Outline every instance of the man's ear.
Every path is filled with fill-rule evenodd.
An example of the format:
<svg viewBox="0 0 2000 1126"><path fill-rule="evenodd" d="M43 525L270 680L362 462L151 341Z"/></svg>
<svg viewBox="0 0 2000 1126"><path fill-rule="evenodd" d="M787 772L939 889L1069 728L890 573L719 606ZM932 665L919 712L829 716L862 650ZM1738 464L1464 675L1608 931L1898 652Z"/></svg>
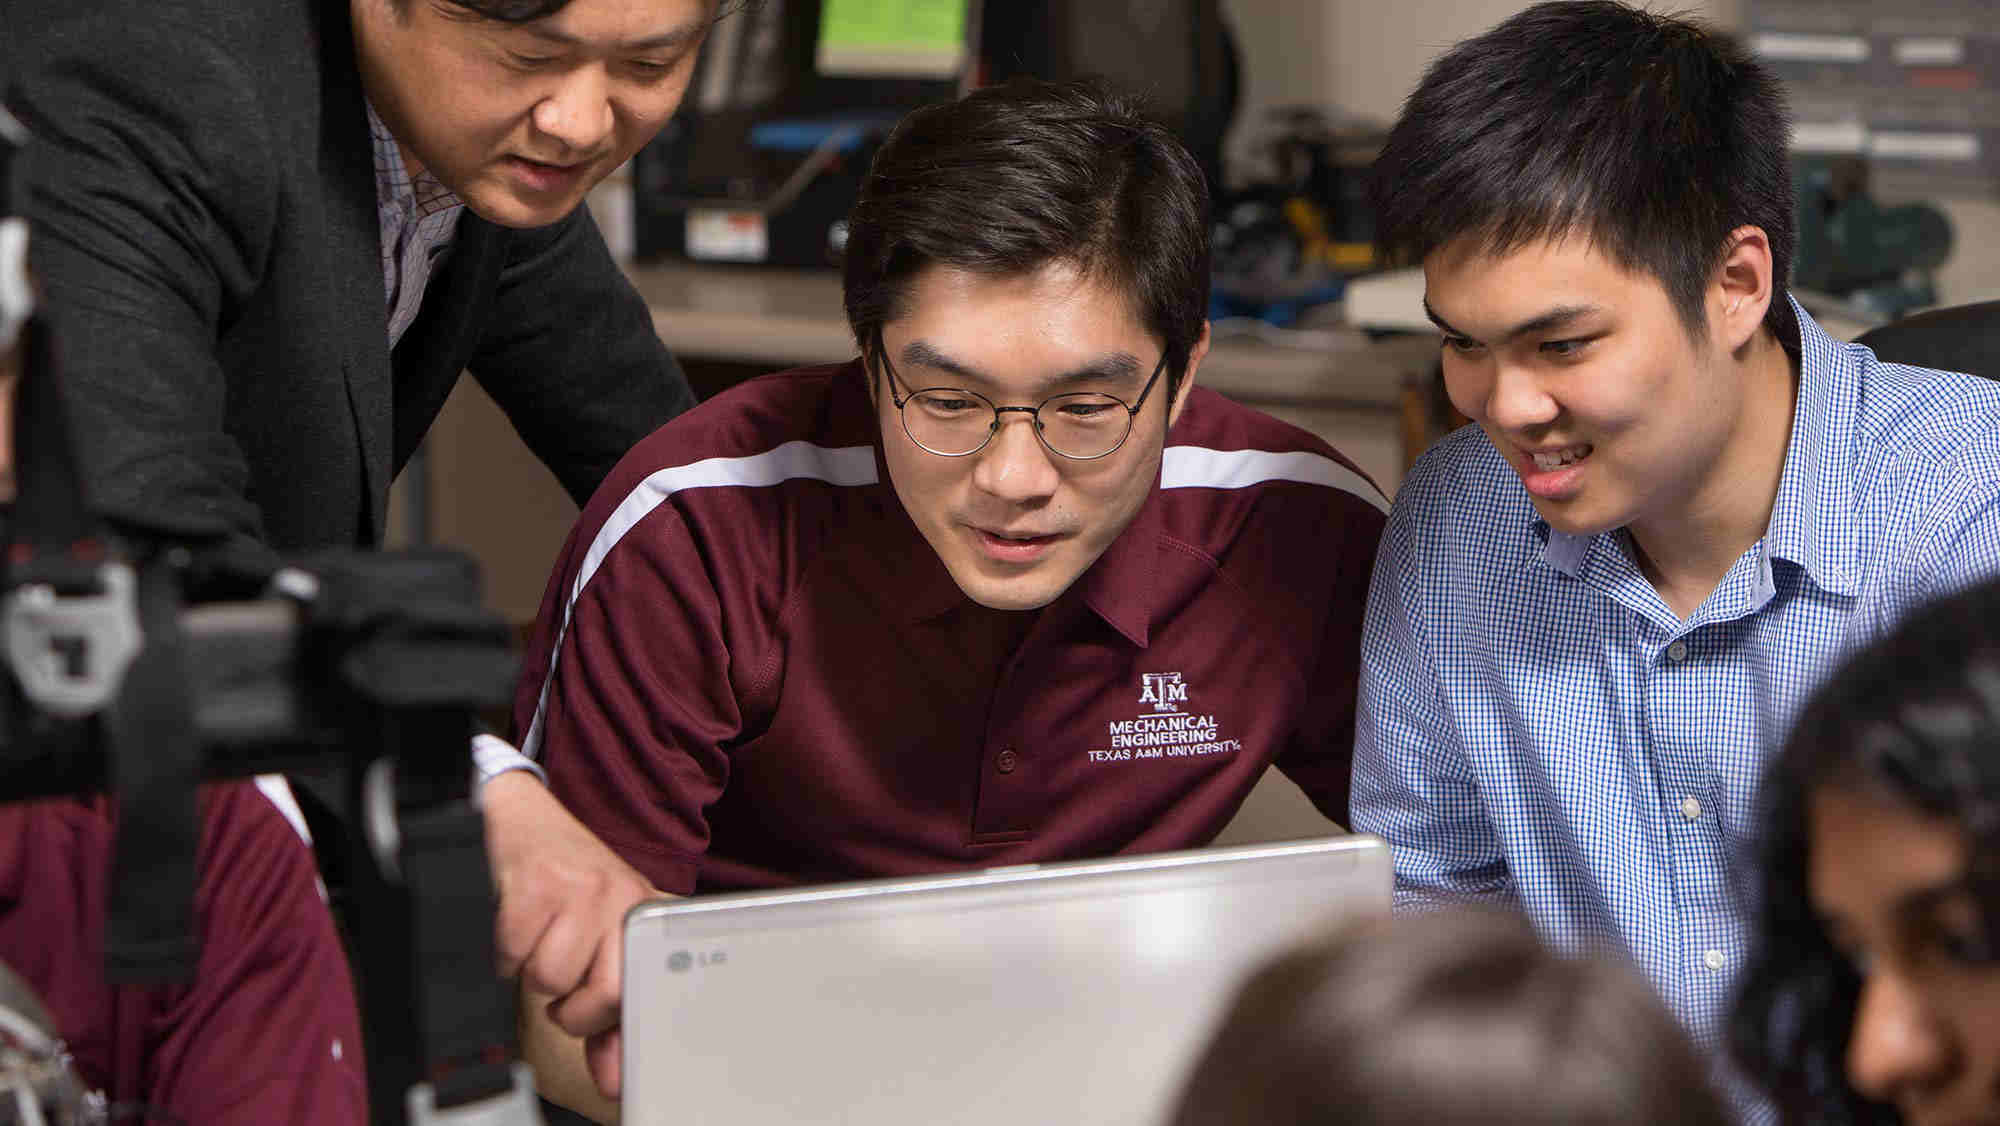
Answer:
<svg viewBox="0 0 2000 1126"><path fill-rule="evenodd" d="M1733 353L1750 341L1761 327L1771 302L1777 298L1769 237L1761 227L1747 225L1730 232L1724 254L1711 280L1708 313L1717 342Z"/></svg>
<svg viewBox="0 0 2000 1126"><path fill-rule="evenodd" d="M1186 404L1188 397L1196 382L1198 370L1208 351L1211 341L1211 327L1209 321L1203 320L1200 335L1191 347L1186 368L1176 388L1174 398L1169 409L1169 429L1177 423Z"/></svg>

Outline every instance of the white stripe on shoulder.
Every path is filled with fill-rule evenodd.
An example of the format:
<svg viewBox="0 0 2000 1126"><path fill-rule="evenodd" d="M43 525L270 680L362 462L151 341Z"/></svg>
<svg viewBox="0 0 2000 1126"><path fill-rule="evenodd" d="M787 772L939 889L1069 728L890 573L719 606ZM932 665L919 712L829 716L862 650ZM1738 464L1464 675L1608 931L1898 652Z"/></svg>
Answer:
<svg viewBox="0 0 2000 1126"><path fill-rule="evenodd" d="M572 582L534 715L519 751L530 758L538 758L547 696L576 600L610 551L634 527L677 492L708 487L769 487L793 479L817 480L840 486L873 485L878 479L873 446L825 447L794 440L759 454L733 458L714 458L655 471L637 485L598 529Z"/></svg>
<svg viewBox="0 0 2000 1126"><path fill-rule="evenodd" d="M304 843L310 846L312 842L311 834L303 813L287 781L283 776L275 774L261 774L254 777L255 784L294 829Z"/></svg>
<svg viewBox="0 0 2000 1126"><path fill-rule="evenodd" d="M1365 477L1330 458L1306 451L1222 450L1196 446L1168 446L1164 452L1161 476L1161 488L1207 487L1229 489L1249 487L1266 481L1281 480L1326 486L1352 494L1386 514L1390 508L1385 498Z"/></svg>
<svg viewBox="0 0 2000 1126"><path fill-rule="evenodd" d="M254 777L255 785L277 809L298 835L308 850L312 851L313 843L308 823L286 778L277 774L261 774ZM314 869L315 887L322 903L329 901L328 891L315 862Z"/></svg>

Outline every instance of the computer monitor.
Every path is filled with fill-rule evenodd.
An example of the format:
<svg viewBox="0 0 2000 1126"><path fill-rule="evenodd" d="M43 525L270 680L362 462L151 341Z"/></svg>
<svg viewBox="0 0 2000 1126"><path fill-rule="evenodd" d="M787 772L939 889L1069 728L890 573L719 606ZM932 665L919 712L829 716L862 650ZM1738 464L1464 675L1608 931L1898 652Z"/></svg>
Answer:
<svg viewBox="0 0 2000 1126"><path fill-rule="evenodd" d="M822 0L813 64L821 76L868 79L901 78L959 80L973 59L973 0Z"/></svg>

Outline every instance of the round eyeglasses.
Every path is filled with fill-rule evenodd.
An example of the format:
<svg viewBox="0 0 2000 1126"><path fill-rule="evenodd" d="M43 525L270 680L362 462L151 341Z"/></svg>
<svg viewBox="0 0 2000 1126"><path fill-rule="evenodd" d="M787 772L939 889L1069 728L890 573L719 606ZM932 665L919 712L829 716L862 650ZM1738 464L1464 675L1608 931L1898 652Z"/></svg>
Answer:
<svg viewBox="0 0 2000 1126"><path fill-rule="evenodd" d="M1117 451L1130 434L1134 420L1167 363L1164 353L1135 403L1129 405L1114 395L1091 392L1067 393L1053 396L1036 407L998 406L980 393L961 388L933 387L909 391L905 397L897 394L898 385L907 386L894 370L878 338L875 353L888 377L889 392L910 440L927 451L944 457L964 457L981 451L999 430L1003 413L1016 412L1031 415L1037 437L1050 452L1072 460L1098 460Z"/></svg>

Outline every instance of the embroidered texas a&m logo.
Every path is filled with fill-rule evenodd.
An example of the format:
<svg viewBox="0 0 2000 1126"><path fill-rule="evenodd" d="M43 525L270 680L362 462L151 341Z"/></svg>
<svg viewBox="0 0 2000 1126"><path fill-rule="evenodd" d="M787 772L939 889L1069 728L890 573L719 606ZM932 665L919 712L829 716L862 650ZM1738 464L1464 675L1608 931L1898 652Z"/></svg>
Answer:
<svg viewBox="0 0 2000 1126"><path fill-rule="evenodd" d="M1178 705L1188 701L1188 688L1180 672L1144 673L1141 678L1142 688L1139 702L1151 704L1154 713L1175 713L1181 711Z"/></svg>
<svg viewBox="0 0 2000 1126"><path fill-rule="evenodd" d="M1138 703L1149 709L1132 719L1110 721L1107 730L1109 746L1086 750L1089 761L1104 762L1197 756L1241 751L1241 740L1223 738L1215 715L1183 712L1183 705L1190 705L1190 687L1180 672L1141 673Z"/></svg>

